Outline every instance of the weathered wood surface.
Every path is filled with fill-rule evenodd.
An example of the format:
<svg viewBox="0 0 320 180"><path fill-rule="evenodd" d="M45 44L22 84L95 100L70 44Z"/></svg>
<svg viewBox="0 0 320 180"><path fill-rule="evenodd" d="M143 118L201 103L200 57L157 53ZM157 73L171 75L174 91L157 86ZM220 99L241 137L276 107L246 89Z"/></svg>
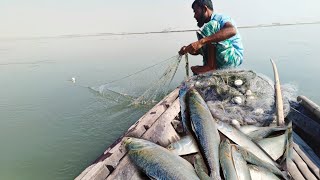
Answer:
<svg viewBox="0 0 320 180"><path fill-rule="evenodd" d="M287 162L287 168L290 174L294 180L305 180L304 176L301 173L294 162L290 159L288 159Z"/></svg>
<svg viewBox="0 0 320 180"><path fill-rule="evenodd" d="M297 97L298 103L299 101L302 105L304 107L310 111L311 113L317 117L317 122L320 123L320 107L315 103L306 97L304 96L299 96Z"/></svg>
<svg viewBox="0 0 320 180"><path fill-rule="evenodd" d="M178 135L172 125L171 122L178 114L180 110L180 106L178 98L163 115L160 116L153 126L149 128L146 132L141 138L147 140L149 140L158 144L165 147L171 143L180 139ZM126 155L120 162L116 169L110 174L107 179L116 179L120 180L135 179L143 179L143 178L139 172L134 164L132 164L128 156Z"/></svg>
<svg viewBox="0 0 320 180"><path fill-rule="evenodd" d="M306 179L311 180L317 180L317 179L314 174L310 171L307 165L299 155L296 150L293 150L292 153L292 158L294 162L300 171L301 173Z"/></svg>
<svg viewBox="0 0 320 180"><path fill-rule="evenodd" d="M126 153L123 147L120 146L124 136L137 137L141 137L157 120L170 106L177 98L178 96L179 89L177 88L156 105L136 122L135 124L131 126L127 132L110 146L96 161L82 172L79 176L75 178L76 180L99 179L105 179L116 167L119 163L120 160Z"/></svg>
<svg viewBox="0 0 320 180"><path fill-rule="evenodd" d="M319 179L320 179L320 159L306 143L295 133L293 133L293 138L294 142L293 147L294 149L297 153L303 160L307 165L311 172Z"/></svg>

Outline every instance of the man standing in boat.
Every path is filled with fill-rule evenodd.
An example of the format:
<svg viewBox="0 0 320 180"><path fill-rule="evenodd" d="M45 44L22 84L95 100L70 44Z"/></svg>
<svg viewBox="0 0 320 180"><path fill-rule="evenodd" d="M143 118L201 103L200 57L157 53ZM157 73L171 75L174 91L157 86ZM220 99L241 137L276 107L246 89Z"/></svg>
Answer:
<svg viewBox="0 0 320 180"><path fill-rule="evenodd" d="M192 5L192 8L194 12L194 17L197 21L197 24L200 29L201 30L197 31L198 41L194 42L187 46L183 46L180 50L178 54L183 55L187 53L194 55L202 54L203 58L203 66L192 66L191 69L194 74L201 74L213 70L227 68L236 67L242 64L243 58L243 46L241 40L241 38L234 21L229 17L225 15L219 14L214 13L212 2L211 0L195 0Z"/></svg>

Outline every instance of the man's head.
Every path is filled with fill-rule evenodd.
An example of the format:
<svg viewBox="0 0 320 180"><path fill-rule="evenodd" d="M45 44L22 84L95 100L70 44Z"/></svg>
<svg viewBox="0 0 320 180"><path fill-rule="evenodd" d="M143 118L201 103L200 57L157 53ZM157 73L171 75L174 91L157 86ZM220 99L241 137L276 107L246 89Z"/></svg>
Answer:
<svg viewBox="0 0 320 180"><path fill-rule="evenodd" d="M212 2L211 0L195 0L192 5L192 8L194 12L194 17L197 21L198 28L199 27L201 27L211 19L211 15L213 11L213 7Z"/></svg>

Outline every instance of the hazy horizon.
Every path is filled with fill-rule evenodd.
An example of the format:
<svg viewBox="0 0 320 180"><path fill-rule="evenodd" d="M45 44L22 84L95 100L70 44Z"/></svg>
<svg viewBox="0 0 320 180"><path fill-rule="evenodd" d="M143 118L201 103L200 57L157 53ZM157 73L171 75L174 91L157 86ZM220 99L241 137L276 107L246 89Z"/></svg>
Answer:
<svg viewBox="0 0 320 180"><path fill-rule="evenodd" d="M85 1L65 1L59 0L55 1L31 0L27 2L19 0L5 0L0 2L0 38L23 37L53 36L70 35L80 35L104 33L139 32L190 29L197 28L191 7L193 0L181 0L171 1L167 0L157 1L149 1L145 0L133 1L112 1L108 0L104 1L99 0ZM311 22L320 20L320 12L316 9L320 6L320 1L314 0L301 1L295 0L285 0L280 2L275 0L267 1L251 1L245 0L240 2L233 0L227 1L218 0L214 1L214 11L229 15L236 20L238 26L279 23Z"/></svg>

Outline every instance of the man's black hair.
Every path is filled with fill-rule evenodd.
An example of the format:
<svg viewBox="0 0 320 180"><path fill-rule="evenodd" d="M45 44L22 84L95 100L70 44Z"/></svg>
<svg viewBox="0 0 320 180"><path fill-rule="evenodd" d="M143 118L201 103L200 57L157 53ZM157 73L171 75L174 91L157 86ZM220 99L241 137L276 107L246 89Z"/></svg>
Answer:
<svg viewBox="0 0 320 180"><path fill-rule="evenodd" d="M195 5L197 5L202 8L206 6L210 9L213 10L213 5L211 0L195 0L192 5L192 7L193 9Z"/></svg>

